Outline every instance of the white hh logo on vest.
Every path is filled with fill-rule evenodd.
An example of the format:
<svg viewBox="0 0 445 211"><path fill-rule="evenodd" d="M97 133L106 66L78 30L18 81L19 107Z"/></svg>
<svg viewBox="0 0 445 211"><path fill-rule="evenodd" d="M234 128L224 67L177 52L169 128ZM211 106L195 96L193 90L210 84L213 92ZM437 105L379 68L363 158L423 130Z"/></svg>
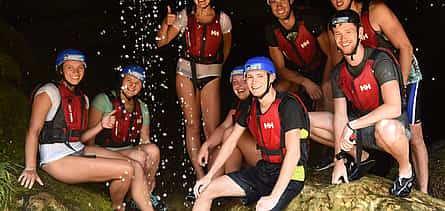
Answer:
<svg viewBox="0 0 445 211"><path fill-rule="evenodd" d="M368 33L364 33L364 34L359 36L360 40L365 40L369 38L367 34Z"/></svg>
<svg viewBox="0 0 445 211"><path fill-rule="evenodd" d="M211 30L210 34L213 36L219 36L219 32L215 30Z"/></svg>
<svg viewBox="0 0 445 211"><path fill-rule="evenodd" d="M368 84L360 85L360 89L362 92L365 91L371 90L371 86L368 82Z"/></svg>
<svg viewBox="0 0 445 211"><path fill-rule="evenodd" d="M267 122L265 123L264 124L264 128L267 129L271 129L272 128L273 130L274 127L273 122Z"/></svg>
<svg viewBox="0 0 445 211"><path fill-rule="evenodd" d="M308 40L304 41L301 45L300 43L301 48L303 48L307 47L310 43L310 42L311 41Z"/></svg>

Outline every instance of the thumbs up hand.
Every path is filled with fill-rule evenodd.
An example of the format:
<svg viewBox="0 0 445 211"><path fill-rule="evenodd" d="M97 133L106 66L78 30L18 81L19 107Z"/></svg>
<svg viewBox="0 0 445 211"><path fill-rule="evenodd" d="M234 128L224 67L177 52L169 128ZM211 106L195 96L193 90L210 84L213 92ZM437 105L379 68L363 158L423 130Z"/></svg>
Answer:
<svg viewBox="0 0 445 211"><path fill-rule="evenodd" d="M166 20L166 24L170 26L171 25L176 21L176 14L172 13L170 6L167 6L167 13Z"/></svg>

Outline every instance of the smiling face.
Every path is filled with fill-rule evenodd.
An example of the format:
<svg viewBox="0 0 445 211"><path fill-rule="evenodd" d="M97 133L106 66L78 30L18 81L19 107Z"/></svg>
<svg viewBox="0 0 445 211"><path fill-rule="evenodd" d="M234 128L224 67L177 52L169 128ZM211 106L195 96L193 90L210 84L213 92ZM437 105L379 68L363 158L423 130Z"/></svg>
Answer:
<svg viewBox="0 0 445 211"><path fill-rule="evenodd" d="M348 9L348 7L352 0L330 0L331 2L331 3L337 11L342 10Z"/></svg>
<svg viewBox="0 0 445 211"><path fill-rule="evenodd" d="M246 74L246 80L249 90L252 94L252 95L256 97L260 96L267 90L268 84L267 75L269 74L265 71L261 70L255 70L253 71L248 71ZM274 75L270 75L269 83L272 83L275 78L275 76Z"/></svg>
<svg viewBox="0 0 445 211"><path fill-rule="evenodd" d="M61 70L65 80L71 85L78 85L84 77L85 69L84 63L79 61L65 61L62 66L62 70Z"/></svg>
<svg viewBox="0 0 445 211"><path fill-rule="evenodd" d="M249 95L249 89L247 83L244 79L242 75L237 75L232 77L232 88L236 96L241 100L246 100Z"/></svg>
<svg viewBox="0 0 445 211"><path fill-rule="evenodd" d="M125 97L131 98L135 96L141 91L142 87L142 83L140 80L133 76L128 74L125 74L123 79L121 88L122 92L127 96Z"/></svg>
<svg viewBox="0 0 445 211"><path fill-rule="evenodd" d="M287 19L291 10L290 4L289 0L269 0L269 4L271 8L271 10L274 16L279 19Z"/></svg>
<svg viewBox="0 0 445 211"><path fill-rule="evenodd" d="M354 53L355 48L357 44L357 42L359 42L357 34L357 27L355 24L351 23L344 23L342 24L338 24L334 27L332 29L337 47L341 50L344 55L349 55ZM359 33L363 30L360 26Z"/></svg>
<svg viewBox="0 0 445 211"><path fill-rule="evenodd" d="M194 2L197 8L201 8L202 9L207 8L210 4L211 0L194 0Z"/></svg>

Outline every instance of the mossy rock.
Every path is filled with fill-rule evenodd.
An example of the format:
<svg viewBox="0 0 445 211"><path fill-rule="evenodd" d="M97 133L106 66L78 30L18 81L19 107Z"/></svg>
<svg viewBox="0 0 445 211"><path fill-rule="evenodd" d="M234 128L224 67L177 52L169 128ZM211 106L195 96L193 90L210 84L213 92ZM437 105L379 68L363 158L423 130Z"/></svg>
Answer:
<svg viewBox="0 0 445 211"><path fill-rule="evenodd" d="M445 148L443 148L436 152L433 152L431 157L429 161L430 172L429 179L430 177L430 182L429 186L432 194L435 197L445 200Z"/></svg>
<svg viewBox="0 0 445 211"><path fill-rule="evenodd" d="M304 189L288 206L287 210L445 210L445 201L430 196L417 191L413 191L408 198L398 198L389 195L388 190L393 182L387 179L375 176L366 176L361 179L348 184L334 185L311 181L307 181ZM236 210L254 210L254 204L248 207L237 204L225 209Z"/></svg>

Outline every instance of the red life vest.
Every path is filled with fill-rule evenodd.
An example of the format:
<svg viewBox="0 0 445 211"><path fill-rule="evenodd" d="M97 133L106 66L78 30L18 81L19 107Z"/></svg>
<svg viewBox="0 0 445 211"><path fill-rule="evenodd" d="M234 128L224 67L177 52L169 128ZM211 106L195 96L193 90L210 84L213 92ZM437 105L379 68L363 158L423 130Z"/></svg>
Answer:
<svg viewBox="0 0 445 211"><path fill-rule="evenodd" d="M364 30L363 31L363 36L361 42L365 47L374 48L386 48L390 50L394 53L397 54L398 51L387 38L385 38L382 32L378 32L374 31L370 22L369 15L369 6L367 2L363 2L362 10L361 15L361 23Z"/></svg>
<svg viewBox="0 0 445 211"><path fill-rule="evenodd" d="M369 12L368 10L364 10L361 15L361 23L364 30L363 33L363 38L365 39L361 40L361 42L364 46L372 48L377 48L378 46L376 35L376 34L371 25L369 18Z"/></svg>
<svg viewBox="0 0 445 211"><path fill-rule="evenodd" d="M61 99L59 106L53 120L49 121L45 121L44 125L40 133L39 138L39 143L42 144L63 143L74 142L80 141L80 137L82 133L86 128L87 120L87 112L84 93L80 89L76 90L76 94L72 92L62 84L57 84Z"/></svg>
<svg viewBox="0 0 445 211"><path fill-rule="evenodd" d="M306 72L310 72L319 69L321 62L321 55L317 45L317 40L313 36L306 28L303 21L298 21L298 34L294 41L291 41L284 37L284 30L280 26L274 30L275 35L277 39L278 46L286 58L296 65L301 68L301 71Z"/></svg>
<svg viewBox="0 0 445 211"><path fill-rule="evenodd" d="M303 128L309 131L309 119L307 115L307 110L299 97L292 93L277 93L277 97L266 112L261 115L259 110L258 101L254 98L253 98L247 121L248 128L252 135L257 141L257 146L261 151L263 159L271 163L282 163L286 152L285 145L285 134L281 127L279 112L279 105L284 99L288 100L295 99L303 107L305 114L306 128ZM301 150L300 163L302 166L307 160L308 149L307 138L301 138L300 141Z"/></svg>
<svg viewBox="0 0 445 211"><path fill-rule="evenodd" d="M220 14L218 11L214 18L210 23L206 24L202 24L197 21L194 14L189 14L187 26L185 30L185 43L187 48L184 55L186 58L190 58L196 63L207 64L222 63L223 59L223 35L220 23Z"/></svg>
<svg viewBox="0 0 445 211"><path fill-rule="evenodd" d="M240 107L241 101L238 100L237 104L235 108L235 112L232 116L232 119L234 125L238 120L240 115Z"/></svg>
<svg viewBox="0 0 445 211"><path fill-rule="evenodd" d="M141 105L137 99L134 99L135 105L133 112L129 112L125 110L125 106L122 102L119 97L114 96L110 91L106 91L105 93L110 101L113 105L113 109L116 110L116 121L114 127L111 129L104 129L96 136L95 141L96 144L105 147L122 147L131 145L135 145L139 144L140 140L140 132L142 128L143 120L141 108Z"/></svg>
<svg viewBox="0 0 445 211"><path fill-rule="evenodd" d="M379 85L374 75L373 64L374 66L375 56L381 51L385 52L390 55L390 56L397 66L399 66L397 60L394 56L389 50L382 48L374 49L371 55L366 62L361 72L358 76L354 78L349 72L346 65L344 60L340 67L339 87L341 88L348 99L357 110L362 111L371 111L379 107L382 103L382 98ZM399 71L399 86L400 84L400 73Z"/></svg>

